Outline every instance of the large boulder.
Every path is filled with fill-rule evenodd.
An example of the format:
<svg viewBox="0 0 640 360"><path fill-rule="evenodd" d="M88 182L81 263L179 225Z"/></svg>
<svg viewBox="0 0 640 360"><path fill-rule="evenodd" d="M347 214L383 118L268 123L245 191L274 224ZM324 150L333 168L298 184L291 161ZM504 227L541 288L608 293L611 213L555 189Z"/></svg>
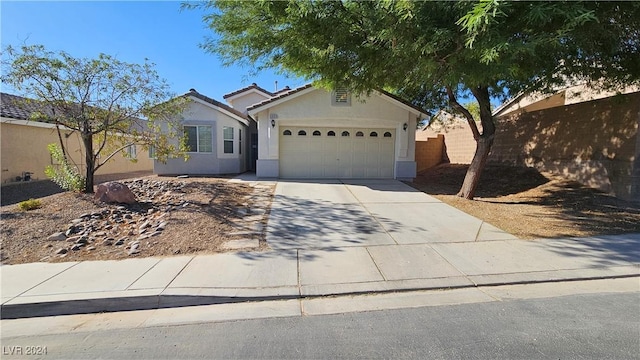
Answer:
<svg viewBox="0 0 640 360"><path fill-rule="evenodd" d="M115 181L113 182L109 182L98 185L94 197L98 200L102 202L109 203L116 203L133 204L137 202L136 198L132 191L124 184Z"/></svg>

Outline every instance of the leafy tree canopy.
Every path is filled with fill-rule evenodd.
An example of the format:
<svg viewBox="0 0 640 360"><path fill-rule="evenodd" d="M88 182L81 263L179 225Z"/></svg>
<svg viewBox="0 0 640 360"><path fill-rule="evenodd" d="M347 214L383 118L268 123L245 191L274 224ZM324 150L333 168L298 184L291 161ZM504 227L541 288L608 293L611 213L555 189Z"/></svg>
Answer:
<svg viewBox="0 0 640 360"><path fill-rule="evenodd" d="M26 96L33 99L32 108L43 109L35 113L32 117L46 120L80 133L84 146L85 192L93 192L93 174L110 159L127 147L138 143L146 149L153 145L156 157L161 161L183 153L183 148L170 139L183 136L179 128L179 115L186 103L186 99L173 97L166 82L157 75L152 63L146 62L142 65L123 62L103 53L94 59L84 59L76 58L65 52L52 52L39 45L24 46L18 48L8 47L4 49L2 82L12 85ZM65 158L70 161L61 139L60 144Z"/></svg>
<svg viewBox="0 0 640 360"><path fill-rule="evenodd" d="M272 68L306 78L326 87L346 86L355 92L367 92L380 87L412 100L416 104L435 111L449 107L465 115L471 127L479 148L459 196L471 198L492 144L495 126L490 107L491 97L504 97L524 91L548 91L567 82L590 81L596 86L609 87L639 82L640 64L638 53L640 26L640 2L577 1L569 2L515 2L495 0L467 1L252 1L234 1L218 0L198 4L184 3L185 8L201 7L208 11L203 20L220 37L210 37L201 45L205 51L217 54L228 64L240 62L258 68ZM477 100L483 133L478 131L472 114L458 102L458 98L471 95Z"/></svg>

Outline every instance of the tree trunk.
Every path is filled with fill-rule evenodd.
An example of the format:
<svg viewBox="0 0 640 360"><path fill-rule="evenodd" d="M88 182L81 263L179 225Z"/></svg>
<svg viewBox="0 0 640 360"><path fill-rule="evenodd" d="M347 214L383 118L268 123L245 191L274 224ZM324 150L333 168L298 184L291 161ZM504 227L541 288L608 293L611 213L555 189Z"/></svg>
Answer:
<svg viewBox="0 0 640 360"><path fill-rule="evenodd" d="M477 147L472 161L465 176L463 184L457 195L466 199L472 200L473 199L483 170L485 166L494 140L495 132L495 123L491 111L489 91L487 87L481 86L471 90L479 105L480 111L480 118L483 130L481 135L476 138Z"/></svg>
<svg viewBox="0 0 640 360"><path fill-rule="evenodd" d="M85 186L84 193L94 193L94 181L95 163L95 159L93 153L93 137L91 133L84 131L82 134L82 140L84 144L85 150L85 161L86 165L85 178Z"/></svg>
<svg viewBox="0 0 640 360"><path fill-rule="evenodd" d="M472 161L467 171L461 188L457 194L460 197L471 200L474 198L481 174L486 164L487 159L493 143L493 136L488 137L482 136L477 141L477 147Z"/></svg>

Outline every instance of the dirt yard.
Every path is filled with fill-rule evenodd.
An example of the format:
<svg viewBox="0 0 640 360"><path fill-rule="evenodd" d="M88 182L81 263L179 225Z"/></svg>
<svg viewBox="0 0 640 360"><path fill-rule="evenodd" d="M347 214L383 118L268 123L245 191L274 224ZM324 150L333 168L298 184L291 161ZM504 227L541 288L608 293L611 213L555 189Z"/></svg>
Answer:
<svg viewBox="0 0 640 360"><path fill-rule="evenodd" d="M41 197L42 208L24 212L15 204L0 207L2 222L0 233L2 238L1 260L4 265L42 261L52 262L90 260L113 260L131 257L166 256L225 251L224 244L234 240L257 240L258 249L266 247L262 230L265 224L273 192L274 185L229 182L226 178L165 178L151 176L136 180L120 180L130 187L139 200L138 204L125 206L109 205L95 201L92 195L68 192ZM59 234L59 240L47 239L53 234Z"/></svg>
<svg viewBox="0 0 640 360"><path fill-rule="evenodd" d="M42 207L32 211L21 211L16 203L0 207L2 226L1 260L3 264L92 260L112 260L133 257L166 256L227 251L225 244L235 240L250 240L260 245L251 247L252 251L266 249L264 231L275 186L258 183L236 183L223 178L189 178L183 179L149 176L136 180L121 180L130 186L141 202L131 206L108 205L96 202L91 195L66 192L41 197ZM474 202L455 197L464 177L466 165L442 165L421 174L411 185L447 203L521 238L570 237L640 232L640 204L624 201L571 181L525 168L490 166L484 171ZM46 240L54 234L60 235L58 240Z"/></svg>
<svg viewBox="0 0 640 360"><path fill-rule="evenodd" d="M418 189L434 196L444 202L483 220L516 236L526 239L560 237L573 237L640 232L640 204L619 199L599 191L548 173L539 173L536 169L504 166L488 166L483 173L474 202L455 196L463 181L467 166L446 164L430 169L419 176L411 185Z"/></svg>

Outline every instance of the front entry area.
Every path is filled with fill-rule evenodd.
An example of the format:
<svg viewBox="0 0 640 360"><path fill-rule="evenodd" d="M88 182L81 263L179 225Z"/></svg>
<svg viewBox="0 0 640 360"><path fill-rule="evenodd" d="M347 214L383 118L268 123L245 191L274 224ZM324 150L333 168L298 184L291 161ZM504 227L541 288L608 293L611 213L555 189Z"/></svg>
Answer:
<svg viewBox="0 0 640 360"><path fill-rule="evenodd" d="M371 128L373 129L355 128L291 127L281 126L279 137L280 150L279 154L280 178L300 179L307 178L357 178L394 178L395 143L395 129Z"/></svg>

